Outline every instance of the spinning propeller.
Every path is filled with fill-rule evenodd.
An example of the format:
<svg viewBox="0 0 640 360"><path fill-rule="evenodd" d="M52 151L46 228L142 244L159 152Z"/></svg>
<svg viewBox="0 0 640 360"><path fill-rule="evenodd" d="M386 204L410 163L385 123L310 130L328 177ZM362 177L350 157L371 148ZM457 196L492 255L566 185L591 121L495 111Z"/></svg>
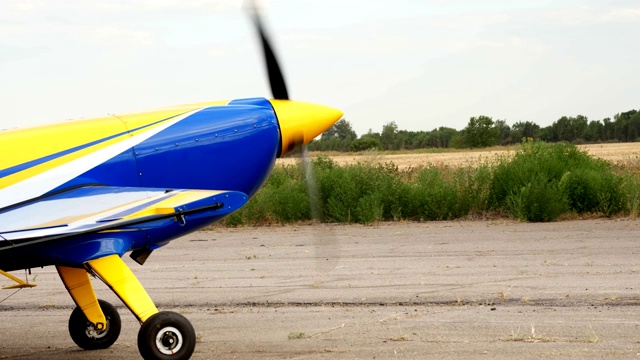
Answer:
<svg viewBox="0 0 640 360"><path fill-rule="evenodd" d="M279 100L289 100L288 92L286 86L285 80L274 52L262 23L256 7L254 1L249 1L249 7L250 15L260 38L264 56L266 68L268 75L273 98Z"/></svg>
<svg viewBox="0 0 640 360"><path fill-rule="evenodd" d="M270 85L273 97L270 101L275 111L280 126L281 140L281 146L280 157L295 150L299 149L329 128L343 116L342 111L326 106L303 102L290 100L284 78L270 41L265 30L257 8L254 1L248 1L248 11L260 38Z"/></svg>
<svg viewBox="0 0 640 360"><path fill-rule="evenodd" d="M280 125L281 139L281 150L279 156L295 151L300 149L300 158L307 185L307 193L309 198L312 218L318 223L322 223L322 214L316 180L313 175L312 164L309 160L306 144L331 127L337 121L342 118L342 111L325 106L290 100L285 80L268 36L266 32L254 1L247 1L248 8L252 20L260 38L271 90L274 99L270 101L274 109ZM315 242L316 257L325 261L318 262L316 268L322 272L328 272L335 264L329 259L335 259L335 244L332 244L331 237L318 237Z"/></svg>

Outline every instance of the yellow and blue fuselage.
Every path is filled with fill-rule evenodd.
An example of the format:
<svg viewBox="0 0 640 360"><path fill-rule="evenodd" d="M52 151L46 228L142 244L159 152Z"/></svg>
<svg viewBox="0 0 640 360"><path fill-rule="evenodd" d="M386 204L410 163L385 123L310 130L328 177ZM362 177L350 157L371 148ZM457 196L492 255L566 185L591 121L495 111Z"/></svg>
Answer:
<svg viewBox="0 0 640 360"><path fill-rule="evenodd" d="M265 182L278 156L285 154L298 144L306 143L328 128L343 115L335 109L304 103L253 98L227 102L203 103L167 108L145 113L112 116L27 129L0 132L0 229L0 269L9 270L48 265L78 266L90 260L114 254L123 255L126 251L145 249L152 250L175 238L219 220L242 206Z"/></svg>

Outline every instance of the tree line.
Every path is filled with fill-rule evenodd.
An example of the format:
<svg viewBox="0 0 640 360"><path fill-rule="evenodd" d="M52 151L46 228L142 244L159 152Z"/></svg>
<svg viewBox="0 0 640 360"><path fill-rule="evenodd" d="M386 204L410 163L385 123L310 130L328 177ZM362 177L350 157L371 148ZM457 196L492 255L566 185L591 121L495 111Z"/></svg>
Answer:
<svg viewBox="0 0 640 360"><path fill-rule="evenodd" d="M590 120L584 115L570 116L563 116L547 127L542 127L530 121L519 121L510 126L503 120L496 120L484 115L471 117L466 127L462 130L446 127L441 127L428 131L417 131L399 130L395 120L385 124L380 133L371 131L358 137L348 120L342 119L322 135L320 139L312 141L307 147L312 151L361 151L373 149L382 150L408 150L430 148L479 148L500 145L507 145L536 140L548 142L569 142L574 144L608 142L631 142L640 141L640 111L630 110L615 115L612 119Z"/></svg>

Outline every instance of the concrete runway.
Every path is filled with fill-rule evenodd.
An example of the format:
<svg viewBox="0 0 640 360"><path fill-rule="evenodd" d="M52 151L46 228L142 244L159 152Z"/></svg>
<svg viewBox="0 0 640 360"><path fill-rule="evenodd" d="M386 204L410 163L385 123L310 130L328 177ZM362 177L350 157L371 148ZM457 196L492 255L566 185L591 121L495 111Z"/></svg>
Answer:
<svg viewBox="0 0 640 360"><path fill-rule="evenodd" d="M483 359L531 359L640 358L640 221L598 219L539 224L504 221L397 223L372 226L348 226L336 225L227 229L192 234L154 252L143 267L127 260L160 309L180 312L192 321L198 335L195 359ZM29 279L39 284L36 288L22 290L0 303L0 359L139 359L136 341L139 324L103 284L94 280L98 295L119 307L124 327L120 338L110 349L90 352L79 350L68 336L67 323L73 304L53 268L35 269ZM0 290L0 301L13 293Z"/></svg>

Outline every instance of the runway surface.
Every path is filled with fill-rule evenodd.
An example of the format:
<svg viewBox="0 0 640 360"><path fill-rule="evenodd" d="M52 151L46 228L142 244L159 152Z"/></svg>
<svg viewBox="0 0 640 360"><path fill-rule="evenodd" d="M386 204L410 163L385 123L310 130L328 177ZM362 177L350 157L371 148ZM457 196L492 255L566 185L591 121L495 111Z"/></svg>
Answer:
<svg viewBox="0 0 640 360"><path fill-rule="evenodd" d="M539 224L495 221L400 223L359 226L330 225L228 229L195 233L154 252L143 267L126 259L160 309L180 312L192 321L197 333L197 346L193 359L515 359L640 358L640 221L596 219ZM67 323L73 304L53 267L34 269L29 279L38 284L37 288L21 290L0 303L0 359L139 359L136 341L139 324L114 295L99 281L93 281L99 295L119 308L123 324L121 337L110 349L90 352L78 349L68 335ZM0 290L0 301L13 293Z"/></svg>

